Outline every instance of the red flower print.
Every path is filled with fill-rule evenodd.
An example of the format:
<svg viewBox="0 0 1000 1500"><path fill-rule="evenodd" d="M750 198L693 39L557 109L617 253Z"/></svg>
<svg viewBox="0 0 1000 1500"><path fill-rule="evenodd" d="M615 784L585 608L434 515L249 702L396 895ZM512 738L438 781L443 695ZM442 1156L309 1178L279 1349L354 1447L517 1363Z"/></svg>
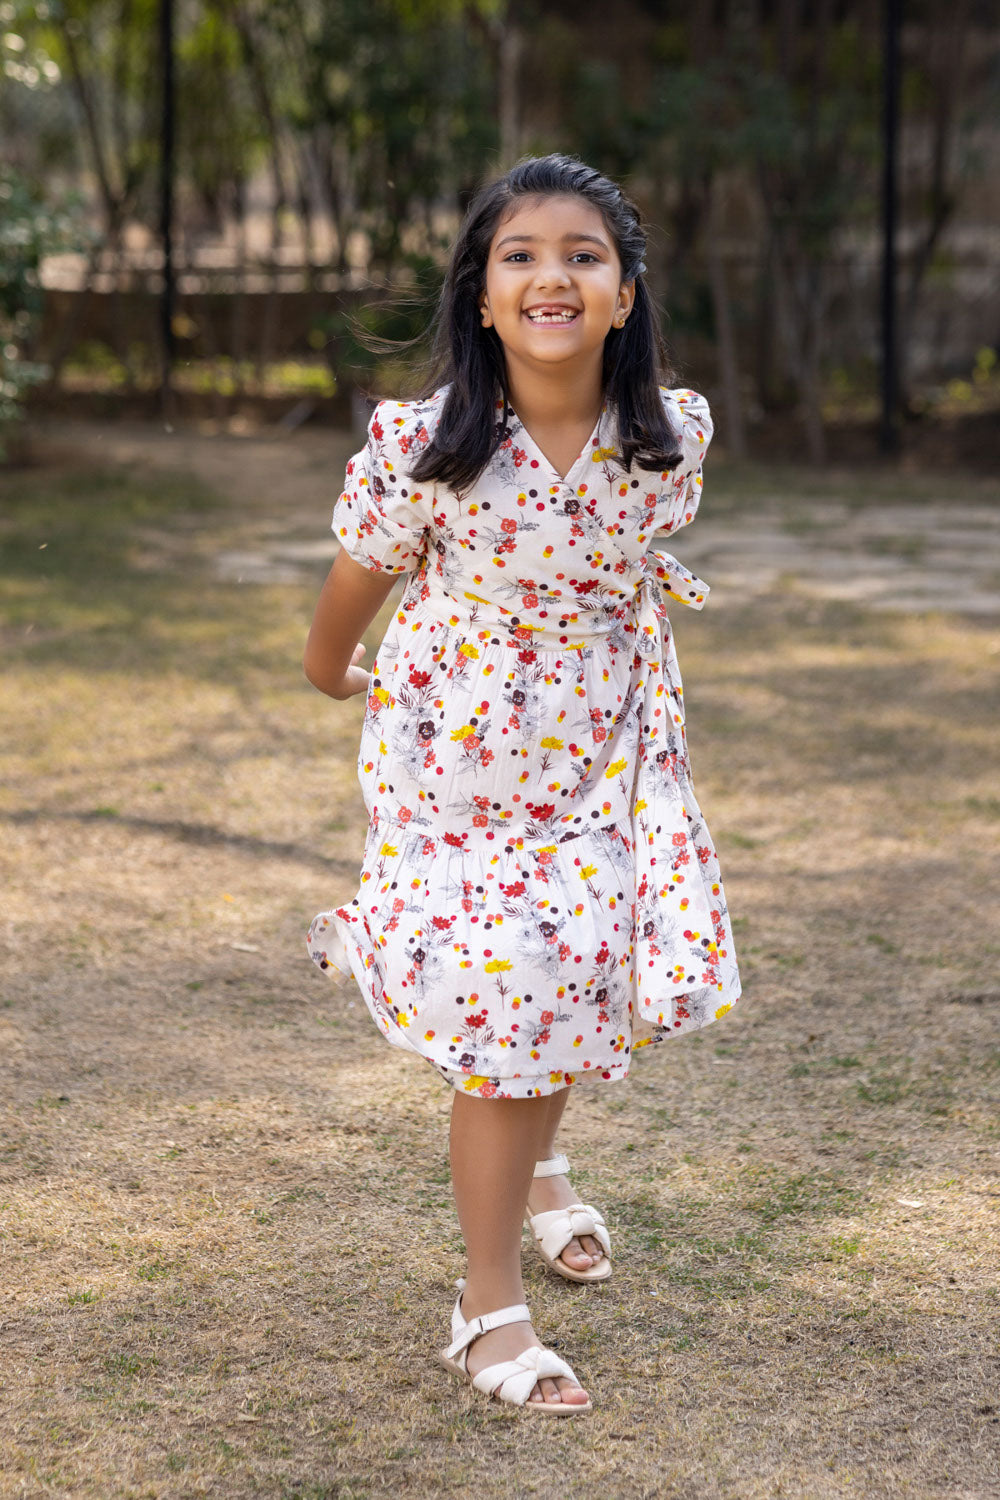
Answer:
<svg viewBox="0 0 1000 1500"><path fill-rule="evenodd" d="M398 897L394 899L392 909L394 913L401 912L405 907L405 900Z"/></svg>
<svg viewBox="0 0 1000 1500"><path fill-rule="evenodd" d="M547 1010L542 1012L539 1019L542 1025L548 1027L553 1023L555 1018L553 1012Z"/></svg>
<svg viewBox="0 0 1000 1500"><path fill-rule="evenodd" d="M444 842L453 847L462 848L468 836L467 833L460 833L446 832L444 835ZM429 847L433 852L433 843Z"/></svg>
<svg viewBox="0 0 1000 1500"><path fill-rule="evenodd" d="M491 1098L495 1096L497 1092L497 1085L492 1082L488 1081L482 1084L478 1091L481 1097L486 1098Z"/></svg>
<svg viewBox="0 0 1000 1500"><path fill-rule="evenodd" d="M707 864L711 856L711 850L706 846L701 846L697 848L698 859L702 865Z"/></svg>
<svg viewBox="0 0 1000 1500"><path fill-rule="evenodd" d="M448 929L455 920L455 916L444 917L436 915L432 917L432 924L435 929L439 931L447 931Z"/></svg>
<svg viewBox="0 0 1000 1500"><path fill-rule="evenodd" d="M480 828L487 827L489 820L486 814L477 814L472 818L473 826Z"/></svg>
<svg viewBox="0 0 1000 1500"><path fill-rule="evenodd" d="M371 433L376 442L381 442L384 436L384 431L377 417L373 417L371 424Z"/></svg>
<svg viewBox="0 0 1000 1500"><path fill-rule="evenodd" d="M504 533L512 535L516 533L517 529L517 522L515 518L507 517L501 521L501 529Z"/></svg>
<svg viewBox="0 0 1000 1500"><path fill-rule="evenodd" d="M494 751L487 749L483 749L480 755L480 764L487 767L494 758Z"/></svg>
<svg viewBox="0 0 1000 1500"><path fill-rule="evenodd" d="M525 593L522 597L522 605L526 608L535 608L539 602L539 596L535 593Z"/></svg>
<svg viewBox="0 0 1000 1500"><path fill-rule="evenodd" d="M515 448L512 455L515 466L519 467L523 465L527 458L527 450Z"/></svg>
<svg viewBox="0 0 1000 1500"><path fill-rule="evenodd" d="M554 815L556 807L552 804L535 804L529 803L526 804L528 812L538 821L546 821Z"/></svg>
<svg viewBox="0 0 1000 1500"><path fill-rule="evenodd" d="M419 670L415 666L411 666L409 673L409 681L412 686L419 689L427 686L431 681L431 676L429 673Z"/></svg>
<svg viewBox="0 0 1000 1500"><path fill-rule="evenodd" d="M547 1044L551 1039L551 1032L547 1029L540 1032L536 1038L536 1042L539 1044Z"/></svg>
<svg viewBox="0 0 1000 1500"><path fill-rule="evenodd" d="M509 897L513 898L525 894L526 890L525 884L520 880L509 885L503 885L501 882L501 890Z"/></svg>
<svg viewBox="0 0 1000 1500"><path fill-rule="evenodd" d="M537 659L537 655L536 651L523 649L518 651L518 661L524 665L529 665L534 663Z"/></svg>
<svg viewBox="0 0 1000 1500"><path fill-rule="evenodd" d="M474 1029L477 1029L487 1024L488 1017L485 1013L469 1015L466 1019L466 1025Z"/></svg>
<svg viewBox="0 0 1000 1500"><path fill-rule="evenodd" d="M411 820L413 815L411 809L405 806L400 808L397 815L400 822L405 824Z"/></svg>
<svg viewBox="0 0 1000 1500"><path fill-rule="evenodd" d="M675 847L682 847L686 841L686 835L682 832L678 832L673 835L672 842Z"/></svg>

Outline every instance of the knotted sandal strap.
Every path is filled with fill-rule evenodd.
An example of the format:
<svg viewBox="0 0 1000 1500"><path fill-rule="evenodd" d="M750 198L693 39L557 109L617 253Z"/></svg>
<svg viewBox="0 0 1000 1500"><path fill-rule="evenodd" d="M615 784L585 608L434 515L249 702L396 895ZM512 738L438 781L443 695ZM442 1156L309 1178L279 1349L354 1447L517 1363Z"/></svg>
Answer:
<svg viewBox="0 0 1000 1500"><path fill-rule="evenodd" d="M576 1377L570 1366L550 1349L543 1347L532 1347L512 1361L501 1362L484 1368L471 1380L474 1387L488 1395L497 1395L503 1401L517 1405L525 1405L540 1379L562 1376L576 1383Z"/></svg>
<svg viewBox="0 0 1000 1500"><path fill-rule="evenodd" d="M557 1175L566 1175L570 1169L568 1158L561 1153L553 1157L537 1162L533 1174L533 1178L542 1178Z"/></svg>
<svg viewBox="0 0 1000 1500"><path fill-rule="evenodd" d="M529 1224L532 1232L545 1254L553 1260L557 1259L573 1238L590 1235L597 1239L606 1255L610 1255L611 1243L604 1217L590 1205L577 1204L565 1209L558 1209L540 1213L529 1217Z"/></svg>

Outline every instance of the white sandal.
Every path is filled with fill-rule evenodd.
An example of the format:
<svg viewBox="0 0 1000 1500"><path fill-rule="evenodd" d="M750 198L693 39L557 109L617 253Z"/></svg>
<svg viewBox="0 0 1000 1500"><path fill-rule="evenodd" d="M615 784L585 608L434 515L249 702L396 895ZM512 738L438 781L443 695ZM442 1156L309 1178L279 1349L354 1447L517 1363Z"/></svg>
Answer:
<svg viewBox="0 0 1000 1500"><path fill-rule="evenodd" d="M578 1203L568 1207L526 1216L535 1246L546 1264L564 1278L579 1283L603 1281L611 1275L610 1240L604 1217L591 1206ZM586 1270L575 1269L562 1260L562 1252L573 1238L578 1238L587 1234L596 1239L604 1251L604 1258ZM537 1163L533 1174L535 1178L568 1174L569 1160L561 1154Z"/></svg>
<svg viewBox="0 0 1000 1500"><path fill-rule="evenodd" d="M527 1305L513 1305L466 1321L460 1311L464 1281L458 1281L459 1294L452 1316L452 1344L438 1356L445 1367L475 1388L506 1403L524 1407L541 1415L568 1416L590 1413L593 1403L533 1402L528 1399L541 1378L565 1377L579 1384L572 1368L549 1348L532 1346L512 1361L503 1361L486 1367L473 1377L467 1369L468 1351L475 1339L487 1332L507 1324L531 1321Z"/></svg>

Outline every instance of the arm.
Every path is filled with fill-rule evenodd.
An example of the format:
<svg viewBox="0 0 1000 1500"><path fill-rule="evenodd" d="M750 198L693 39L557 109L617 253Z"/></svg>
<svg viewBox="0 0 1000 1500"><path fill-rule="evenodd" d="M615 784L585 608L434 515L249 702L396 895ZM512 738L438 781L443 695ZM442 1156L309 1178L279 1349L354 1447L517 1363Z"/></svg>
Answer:
<svg viewBox="0 0 1000 1500"><path fill-rule="evenodd" d="M337 556L320 593L306 646L303 665L306 677L315 687L335 699L343 700L369 689L369 673L357 665L365 649L358 640L378 614L400 574L391 572L376 572L363 567L342 549Z"/></svg>

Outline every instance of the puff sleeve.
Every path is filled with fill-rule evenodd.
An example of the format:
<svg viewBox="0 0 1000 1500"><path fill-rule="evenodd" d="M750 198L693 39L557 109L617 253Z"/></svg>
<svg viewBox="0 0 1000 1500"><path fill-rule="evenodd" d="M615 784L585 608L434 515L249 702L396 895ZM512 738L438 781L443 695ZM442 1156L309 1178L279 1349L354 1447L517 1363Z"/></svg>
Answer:
<svg viewBox="0 0 1000 1500"><path fill-rule="evenodd" d="M703 396L693 390L680 388L662 391L667 418L680 437L682 459L675 469L663 477L669 487L662 497L656 520L657 530L671 532L693 521L700 501L702 485L702 462L713 434L714 426L707 402Z"/></svg>
<svg viewBox="0 0 1000 1500"><path fill-rule="evenodd" d="M429 439L426 426L410 404L385 401L377 406L369 424L367 445L347 464L345 487L335 507L332 528L339 543L359 564L375 572L403 573L417 570L426 554L432 515L433 484L416 484L409 478L408 467Z"/></svg>

